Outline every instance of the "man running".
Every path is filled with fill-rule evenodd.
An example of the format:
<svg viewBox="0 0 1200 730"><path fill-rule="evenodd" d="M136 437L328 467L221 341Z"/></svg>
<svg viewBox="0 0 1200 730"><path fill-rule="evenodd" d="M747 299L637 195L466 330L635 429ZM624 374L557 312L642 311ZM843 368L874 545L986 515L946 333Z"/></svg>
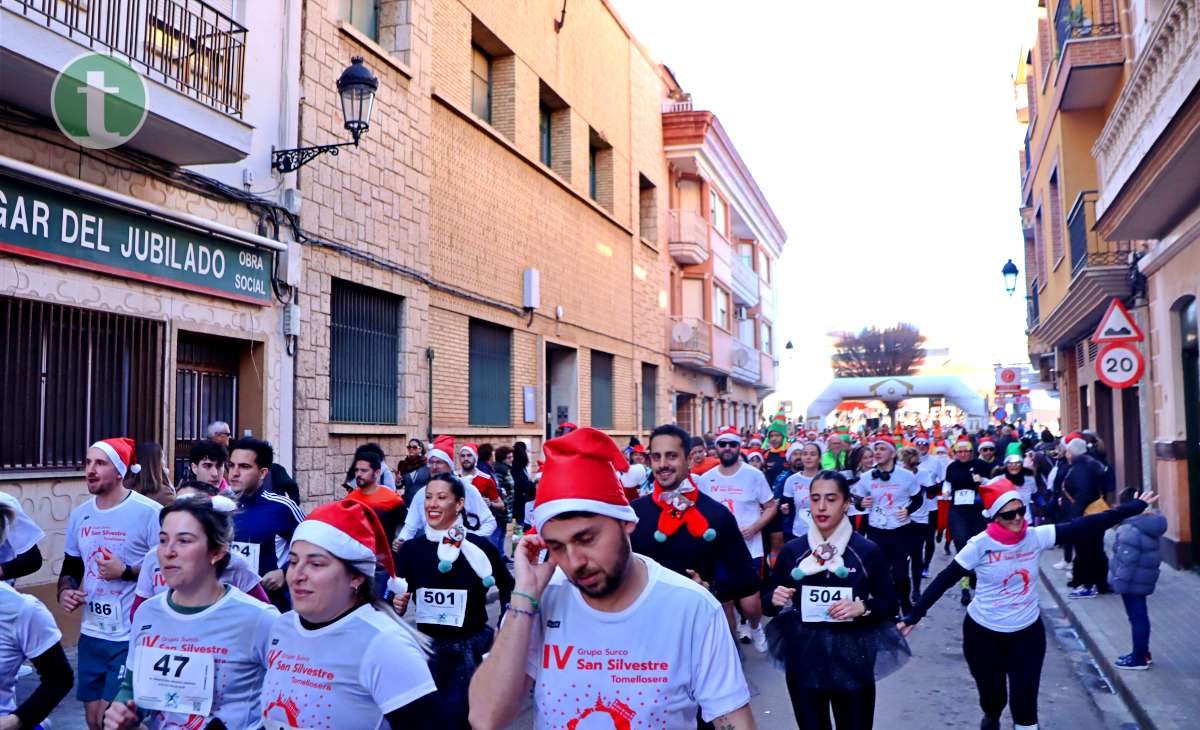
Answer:
<svg viewBox="0 0 1200 730"><path fill-rule="evenodd" d="M214 440L207 439L195 443L189 453L188 459L191 472L196 480L213 486L219 494L228 494L231 489L226 479L226 465L228 461L228 453L225 446Z"/></svg>
<svg viewBox="0 0 1200 730"><path fill-rule="evenodd" d="M990 478L992 466L982 459L972 458L972 442L965 435L959 437L954 446L954 460L946 467L945 482L950 492L949 532L956 550L962 550L970 539L983 530L986 524L983 514L983 503L978 487ZM971 602L971 591L975 586L976 576L972 573L962 580L960 603L965 606Z"/></svg>
<svg viewBox="0 0 1200 730"><path fill-rule="evenodd" d="M755 565L755 574L762 576L764 551L761 532L771 522L777 511L777 505L764 473L742 462L740 456L741 439L735 428L727 427L718 433L716 443L720 462L718 467L703 474L697 481L703 492L728 508L734 515ZM738 601L739 608L749 624L748 632L739 625L739 638L752 641L758 651L763 652L767 650L766 636L761 625L762 609L760 596L756 594Z"/></svg>
<svg viewBox="0 0 1200 730"><path fill-rule="evenodd" d="M268 491L263 483L273 463L274 451L270 443L250 437L242 437L230 443L230 458L229 481L240 508L234 515L235 532L233 548L242 554L257 571L273 605L282 612L290 611L290 600L285 585L284 567L287 563L288 548L294 530L304 519L304 514L296 503L288 497Z"/></svg>
<svg viewBox="0 0 1200 730"><path fill-rule="evenodd" d="M112 438L96 442L85 453L85 481L92 498L76 507L69 515L63 564L57 587L59 605L67 614L84 607L78 651L77 697L84 705L88 730L102 728L104 710L118 693L120 672L127 657L131 615L137 579L144 556L158 541L160 504L124 487L123 479L133 466L134 442L127 438Z"/></svg>
<svg viewBox="0 0 1200 730"><path fill-rule="evenodd" d="M625 499L615 473L629 468L612 438L587 427L545 444L546 459L532 516L537 533L524 535L515 554L516 586L509 610L489 654L472 679L469 702L471 727L496 728L509 726L517 717L532 688L536 728L645 727L690 730L697 726L697 716L723 730L755 728L748 688L719 603L699 585L632 551L629 537L638 517ZM545 563L537 559L543 549L550 555Z"/></svg>
<svg viewBox="0 0 1200 730"><path fill-rule="evenodd" d="M711 592L722 602L744 598L756 594L759 584L750 555L733 514L699 489L688 468L686 450L690 439L686 431L674 424L656 427L650 437L650 455L654 477L653 493L631 502L639 521L631 537L633 551L656 561L664 567L691 578Z"/></svg>

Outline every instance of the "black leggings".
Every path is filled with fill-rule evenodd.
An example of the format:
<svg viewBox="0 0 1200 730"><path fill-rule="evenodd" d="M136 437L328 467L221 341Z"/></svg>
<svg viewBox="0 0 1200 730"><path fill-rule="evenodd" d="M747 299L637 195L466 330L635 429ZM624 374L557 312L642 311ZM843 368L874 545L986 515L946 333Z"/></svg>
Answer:
<svg viewBox="0 0 1200 730"><path fill-rule="evenodd" d="M876 691L874 685L851 691L828 691L798 687L789 673L787 677L787 686L798 730L850 730L871 730L873 726L873 717ZM831 725L831 711L833 721Z"/></svg>
<svg viewBox="0 0 1200 730"><path fill-rule="evenodd" d="M999 719L1006 704L1010 705L1014 725L1037 725L1037 704L1040 679L1046 648L1045 629L1040 617L1031 625L1018 631L1009 633L992 631L978 624L968 614L963 622L963 650L970 671L977 685L981 710L988 718Z"/></svg>
<svg viewBox="0 0 1200 730"><path fill-rule="evenodd" d="M985 529L986 524L980 512L973 508L967 509L951 507L948 523L951 538L955 547L956 552L962 550L970 539ZM969 577L969 585L973 590L976 586L976 573L972 570Z"/></svg>
<svg viewBox="0 0 1200 730"><path fill-rule="evenodd" d="M910 539L910 564L913 593L919 592L921 587L922 575L928 564L928 560L925 556L927 550L932 557L933 545L933 537L935 525L913 521L906 528L912 533ZM931 515L932 519L936 519L936 515Z"/></svg>
<svg viewBox="0 0 1200 730"><path fill-rule="evenodd" d="M880 547L890 567L902 615L910 612L912 607L910 589L909 561L911 552L910 543L915 540L908 524L892 530L871 528L867 536Z"/></svg>

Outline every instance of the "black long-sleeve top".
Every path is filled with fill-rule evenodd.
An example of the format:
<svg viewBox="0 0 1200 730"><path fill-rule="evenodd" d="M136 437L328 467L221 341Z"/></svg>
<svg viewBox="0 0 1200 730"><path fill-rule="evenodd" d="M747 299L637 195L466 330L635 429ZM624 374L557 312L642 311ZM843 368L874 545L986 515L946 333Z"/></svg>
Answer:
<svg viewBox="0 0 1200 730"><path fill-rule="evenodd" d="M850 626L871 624L893 619L899 608L888 561L875 543L856 532L852 534L843 556L844 565L849 573L844 579L824 570L797 580L792 578L792 570L811 553L806 534L788 542L781 551L771 572L763 584L762 605L766 615L776 615L781 609L773 604L771 599L776 587L796 588L797 592L793 596L791 605L799 611L804 586L838 587L851 586L855 600L863 600L869 612L866 616L858 617L849 622L830 623L826 625L836 629Z"/></svg>
<svg viewBox="0 0 1200 730"><path fill-rule="evenodd" d="M396 573L408 582L408 588L413 597L407 610L415 612L418 588L450 589L466 589L467 603L462 627L447 626L436 624L418 624L421 631L432 637L452 639L465 638L481 631L487 624L486 598L488 591L465 557L460 555L446 574L439 571L438 544L419 534L416 538L406 541L400 550ZM516 581L505 565L497 548L486 539L468 532L465 538L483 550L489 559L495 584L499 591L501 603L507 605Z"/></svg>
<svg viewBox="0 0 1200 730"><path fill-rule="evenodd" d="M1139 514L1146 509L1147 504L1138 498L1114 508L1095 514L1074 519L1066 522L1054 524L1056 545L1075 543L1084 538L1101 534L1128 518ZM921 620L936 601L951 587L971 573L956 560L952 560L948 566L940 572L922 594L909 615L903 618L904 622L911 625Z"/></svg>
<svg viewBox="0 0 1200 730"><path fill-rule="evenodd" d="M17 555L13 559L0 564L0 576L5 580L12 580L32 574L41 568L43 561L43 557L37 545L35 545L26 551Z"/></svg>
<svg viewBox="0 0 1200 730"><path fill-rule="evenodd" d="M21 727L32 728L47 718L72 689L74 680L72 668L59 642L40 655L30 660L39 677L39 684L28 697L14 712L21 722Z"/></svg>
<svg viewBox="0 0 1200 730"><path fill-rule="evenodd" d="M974 476L978 476L983 480L989 480L993 466L980 459L974 459L967 462L955 460L948 465L946 471L946 483L950 485L951 493L951 509L980 511L982 507L982 502L978 492L979 484L975 481ZM971 490L975 495L974 503L970 505L954 505L954 492L960 490Z"/></svg>

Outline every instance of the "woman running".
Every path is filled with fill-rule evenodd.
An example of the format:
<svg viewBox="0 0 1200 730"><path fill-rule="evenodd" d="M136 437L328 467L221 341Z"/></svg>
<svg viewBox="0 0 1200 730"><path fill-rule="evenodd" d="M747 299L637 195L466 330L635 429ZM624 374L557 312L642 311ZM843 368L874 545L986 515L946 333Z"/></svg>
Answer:
<svg viewBox="0 0 1200 730"><path fill-rule="evenodd" d="M425 538L406 541L399 554L396 574L407 582L407 590L393 597L394 608L402 616L413 603L417 627L433 640L429 666L439 693L441 705L440 722L445 728L468 728L468 707L467 692L472 675L491 646L494 633L488 622L486 599L490 586L499 588L501 606L508 604L514 581L495 546L486 539L467 532L466 528L479 522L476 516L465 512L465 495L461 482L438 474L426 486L424 508L426 517Z"/></svg>
<svg viewBox="0 0 1200 730"><path fill-rule="evenodd" d="M397 618L391 606L372 598L372 584L377 561L382 561L389 575L395 575L390 550L380 520L370 508L349 499L318 506L296 529L291 541L286 579L295 607L276 622L270 637L271 655L261 690L264 725L269 730L296 728L319 730L424 728L440 724L436 688L426 663L424 642L415 631Z"/></svg>
<svg viewBox="0 0 1200 730"><path fill-rule="evenodd" d="M62 636L50 611L36 597L18 592L6 582L0 582L0 728L34 728L46 718L69 693L73 685L73 671L60 643ZM25 661L30 661L39 677L38 684L25 700L18 705L16 691L18 671ZM0 502L0 543L4 543L9 529L16 517L16 509L4 502Z"/></svg>
<svg viewBox="0 0 1200 730"><path fill-rule="evenodd" d="M784 483L781 491L782 495L781 510L785 508L783 526L785 535L789 537L806 534L811 521L808 510L809 504L809 487L812 481L821 470L822 453L817 443L813 442L802 445L799 452L800 470L789 476Z"/></svg>
<svg viewBox="0 0 1200 730"><path fill-rule="evenodd" d="M853 530L847 515L851 502L849 483L841 473L821 470L809 485L810 520L806 533L786 544L765 586L763 603L771 614L785 608L766 628L771 654L782 665L799 730L831 730L830 713L838 730L869 730L873 725L876 681L900 667L911 655L905 642L891 622L898 604L886 557L876 545Z"/></svg>
<svg viewBox="0 0 1200 730"><path fill-rule="evenodd" d="M935 578L912 611L897 624L906 637L943 593L973 570L977 576L977 590L963 623L963 652L978 689L980 706L984 713L981 730L999 730L1001 713L1009 699L1015 730L1036 730L1038 690L1046 646L1045 630L1039 611L1038 570L1040 553L1049 547L1101 536L1106 530L1141 512L1159 499L1152 492L1112 509L1064 523L1030 527L1026 519L1027 507L1015 485L1001 477L981 487L985 516L993 520L984 531L972 537L943 571Z"/></svg>
<svg viewBox="0 0 1200 730"><path fill-rule="evenodd" d="M224 497L191 497L176 500L160 512L158 562L168 590L145 601L137 612L121 689L103 717L105 730L126 730L141 721L147 728L262 728L259 692L268 658L268 637L280 613L273 607L221 582L221 576L230 560L235 502Z"/></svg>
<svg viewBox="0 0 1200 730"><path fill-rule="evenodd" d="M221 582L232 586L258 600L269 604L269 598L261 584L261 579L243 555L232 548L229 552L229 560L225 568L220 574ZM135 615L142 603L156 595L168 591L168 585L161 571L157 550L149 550L142 562L142 567L138 577L133 604L131 610L131 617ZM215 496L216 490L205 483L193 480L181 482L176 491L175 501L194 498L210 498Z"/></svg>

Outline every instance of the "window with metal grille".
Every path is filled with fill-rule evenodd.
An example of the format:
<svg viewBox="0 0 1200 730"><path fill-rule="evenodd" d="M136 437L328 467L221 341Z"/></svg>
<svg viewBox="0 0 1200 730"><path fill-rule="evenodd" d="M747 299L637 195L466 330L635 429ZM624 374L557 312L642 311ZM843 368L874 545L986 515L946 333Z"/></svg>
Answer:
<svg viewBox="0 0 1200 730"><path fill-rule="evenodd" d="M469 324L469 388L468 421L472 425L511 426L511 329L473 318Z"/></svg>
<svg viewBox="0 0 1200 730"><path fill-rule="evenodd" d="M9 297L0 297L0 399L5 411L0 421L0 470L82 469L87 446L100 439L125 435L137 441L161 439L161 412L163 397L164 326L162 322Z"/></svg>
<svg viewBox="0 0 1200 730"><path fill-rule="evenodd" d="M336 422L392 424L398 423L398 385L400 377L400 339L402 298L382 291L334 279L331 293L330 382L330 419Z"/></svg>
<svg viewBox="0 0 1200 730"><path fill-rule="evenodd" d="M642 371L641 389L642 403L642 424L643 428L652 430L657 424L657 402L656 398L657 388L657 366L643 363L641 367Z"/></svg>
<svg viewBox="0 0 1200 730"><path fill-rule="evenodd" d="M614 359L613 355L593 350L591 354L591 424L594 428L603 429L613 429L613 379Z"/></svg>

